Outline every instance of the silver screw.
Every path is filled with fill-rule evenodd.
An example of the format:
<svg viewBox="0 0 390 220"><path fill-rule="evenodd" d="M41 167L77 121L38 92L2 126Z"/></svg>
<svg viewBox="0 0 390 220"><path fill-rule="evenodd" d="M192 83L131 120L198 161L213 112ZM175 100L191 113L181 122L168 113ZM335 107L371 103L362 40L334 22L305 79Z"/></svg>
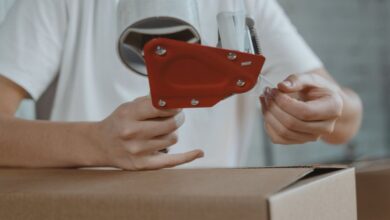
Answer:
<svg viewBox="0 0 390 220"><path fill-rule="evenodd" d="M236 84L238 87L244 87L246 83L245 81L240 79L240 80L237 81Z"/></svg>
<svg viewBox="0 0 390 220"><path fill-rule="evenodd" d="M160 46L157 46L155 52L157 55L162 56L166 54L167 52L168 51L164 48Z"/></svg>
<svg viewBox="0 0 390 220"><path fill-rule="evenodd" d="M162 107L166 106L167 102L166 104L166 101L160 99L158 103L160 107Z"/></svg>
<svg viewBox="0 0 390 220"><path fill-rule="evenodd" d="M195 106L199 105L199 100L193 99L191 101L191 105L194 106Z"/></svg>
<svg viewBox="0 0 390 220"><path fill-rule="evenodd" d="M237 58L237 54L233 53L234 52L229 52L227 56L228 59L233 61L234 60L238 59Z"/></svg>
<svg viewBox="0 0 390 220"><path fill-rule="evenodd" d="M244 61L246 62L242 62L241 65L242 66L248 66L252 65L252 61Z"/></svg>

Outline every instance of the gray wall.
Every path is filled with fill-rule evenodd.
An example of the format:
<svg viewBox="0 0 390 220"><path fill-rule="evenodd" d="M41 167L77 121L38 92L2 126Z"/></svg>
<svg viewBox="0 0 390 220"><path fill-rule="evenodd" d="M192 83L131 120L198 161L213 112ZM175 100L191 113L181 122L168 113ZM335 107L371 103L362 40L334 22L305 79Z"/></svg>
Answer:
<svg viewBox="0 0 390 220"><path fill-rule="evenodd" d="M353 88L362 97L364 104L364 119L361 131L357 137L347 146L333 147L322 144L288 147L273 147L273 162L280 165L343 160L380 156L389 152L390 142L388 134L390 126L390 121L387 113L390 109L390 100L388 96L390 89L390 9L390 0L279 0L293 22L312 48L321 58L330 72L342 85Z"/></svg>

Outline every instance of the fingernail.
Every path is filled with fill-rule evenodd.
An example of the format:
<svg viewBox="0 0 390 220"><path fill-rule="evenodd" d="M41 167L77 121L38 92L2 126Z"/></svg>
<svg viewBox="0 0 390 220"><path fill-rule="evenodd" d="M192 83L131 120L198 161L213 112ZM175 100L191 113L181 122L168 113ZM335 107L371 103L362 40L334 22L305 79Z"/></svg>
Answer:
<svg viewBox="0 0 390 220"><path fill-rule="evenodd" d="M266 93L266 88L264 88L262 92L262 96L264 97Z"/></svg>
<svg viewBox="0 0 390 220"><path fill-rule="evenodd" d="M259 100L260 98L260 102L262 99L265 99L265 96L264 95L260 95Z"/></svg>
<svg viewBox="0 0 390 220"><path fill-rule="evenodd" d="M184 112L181 112L174 117L175 119L175 120L177 127L179 127L184 124L185 118L185 116Z"/></svg>
<svg viewBox="0 0 390 220"><path fill-rule="evenodd" d="M204 152L202 151L198 154L198 158L203 158L204 156Z"/></svg>
<svg viewBox="0 0 390 220"><path fill-rule="evenodd" d="M273 99L277 94L278 90L276 89L272 89L270 93L270 94Z"/></svg>
<svg viewBox="0 0 390 220"><path fill-rule="evenodd" d="M287 80L285 81L283 81L282 84L287 87L292 87L292 82Z"/></svg>
<svg viewBox="0 0 390 220"><path fill-rule="evenodd" d="M271 90L268 86L265 90L265 96L269 96L271 91Z"/></svg>
<svg viewBox="0 0 390 220"><path fill-rule="evenodd" d="M267 87L265 90L264 95L265 93L264 100L266 105L268 106L269 105L270 95L270 88Z"/></svg>

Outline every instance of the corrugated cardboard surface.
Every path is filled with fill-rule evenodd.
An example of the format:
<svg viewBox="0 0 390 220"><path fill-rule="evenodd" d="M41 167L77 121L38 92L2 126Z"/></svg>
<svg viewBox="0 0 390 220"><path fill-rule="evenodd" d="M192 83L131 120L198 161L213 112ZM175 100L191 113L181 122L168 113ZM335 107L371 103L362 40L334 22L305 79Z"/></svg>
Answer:
<svg viewBox="0 0 390 220"><path fill-rule="evenodd" d="M357 187L358 211L358 216L359 220L390 220L390 160L381 160L379 161L368 161L358 164L357 169L356 179Z"/></svg>
<svg viewBox="0 0 390 220"><path fill-rule="evenodd" d="M270 204L270 214L273 220L297 219L320 220L357 220L355 182L355 174L354 169L345 169L305 179L275 195L271 196L269 204Z"/></svg>
<svg viewBox="0 0 390 220"><path fill-rule="evenodd" d="M124 219L161 220L182 219L191 220L200 219L204 220L229 219L263 220L268 219L267 197L277 192L311 172L314 168L268 168L266 169L219 169L197 170L167 170L143 172L106 171L84 170L22 170L10 169L0 170L0 219Z"/></svg>

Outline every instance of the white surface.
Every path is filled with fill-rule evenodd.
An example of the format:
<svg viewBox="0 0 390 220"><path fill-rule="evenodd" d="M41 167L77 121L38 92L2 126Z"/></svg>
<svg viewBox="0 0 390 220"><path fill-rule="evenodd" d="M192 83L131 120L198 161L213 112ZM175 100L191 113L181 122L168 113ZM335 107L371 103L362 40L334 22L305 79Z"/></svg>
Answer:
<svg viewBox="0 0 390 220"><path fill-rule="evenodd" d="M149 93L147 79L132 73L121 64L115 50L117 41L116 8L115 1L59 1L45 0L35 1L18 1L0 30L0 72L26 89L34 99L38 99L59 71L60 77L51 120L72 121L86 120L88 121L101 120L111 113L118 105ZM261 121L257 90L243 95L235 96L228 99L211 109L194 109L185 111L187 118L185 125L179 131L180 142L172 148L172 152L180 152L201 147L207 155L204 159L194 162L190 166L237 166L245 162L252 144L261 142ZM235 0L222 0L216 1L197 0L200 11L200 32L207 45L215 46L217 42L217 26L216 15L221 11L235 11L248 9L247 13L254 17L264 53L268 59L263 72L274 82L284 79L288 74L307 71L321 66L322 64L307 46L291 24L275 0L257 0L245 1L246 9L239 6ZM259 152L259 161L263 160Z"/></svg>
<svg viewBox="0 0 390 220"><path fill-rule="evenodd" d="M30 100L26 100L22 102L16 114L17 117L28 119L33 119L35 116L34 107L34 103ZM5 17L10 7L11 7L14 2L14 0L1 0L0 3L0 25Z"/></svg>
<svg viewBox="0 0 390 220"><path fill-rule="evenodd" d="M8 10L12 5L14 1L15 0L3 0L1 1L0 2L0 23L1 23L6 15Z"/></svg>

